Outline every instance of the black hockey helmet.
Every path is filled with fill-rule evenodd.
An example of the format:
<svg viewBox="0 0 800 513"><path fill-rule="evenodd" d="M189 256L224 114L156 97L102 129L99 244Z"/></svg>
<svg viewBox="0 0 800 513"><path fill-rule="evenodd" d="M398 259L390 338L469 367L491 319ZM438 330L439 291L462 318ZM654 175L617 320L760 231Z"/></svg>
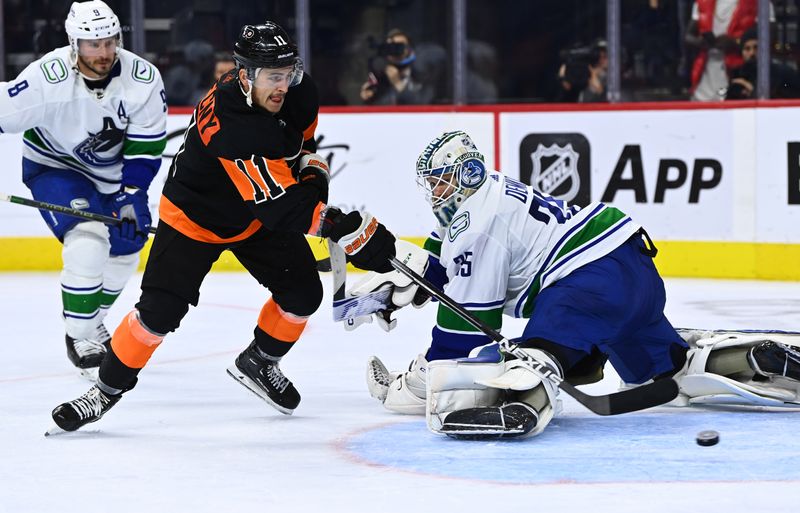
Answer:
<svg viewBox="0 0 800 513"><path fill-rule="evenodd" d="M300 61L297 46L290 39L287 32L277 24L271 21L267 21L262 24L254 25L246 25L242 27L234 45L234 58L240 67L248 69L261 68L279 68L296 65Z"/></svg>

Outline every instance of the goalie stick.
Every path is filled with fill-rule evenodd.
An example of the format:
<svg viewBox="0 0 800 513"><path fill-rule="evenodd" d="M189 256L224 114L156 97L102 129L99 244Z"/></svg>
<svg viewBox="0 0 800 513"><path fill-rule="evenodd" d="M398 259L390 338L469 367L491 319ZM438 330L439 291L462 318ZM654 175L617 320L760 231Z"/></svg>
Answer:
<svg viewBox="0 0 800 513"><path fill-rule="evenodd" d="M564 380L548 365L533 358L494 329L470 313L434 285L393 256L389 262L397 270L415 282L424 290L440 301L470 324L497 342L502 349L530 365L530 369L542 377L550 381L591 411L599 415L616 415L640 410L664 404L676 398L679 391L678 383L670 378L657 380L653 382L626 390L606 395L592 395L582 392Z"/></svg>
<svg viewBox="0 0 800 513"><path fill-rule="evenodd" d="M330 269L333 275L333 285L334 289L333 300L333 319L337 322L343 321L351 330L360 324L358 318L370 315L377 312L391 308L391 301L392 285L388 283L365 295L355 296L347 295L345 291L347 266L344 250L336 243L328 238L328 247L330 255Z"/></svg>

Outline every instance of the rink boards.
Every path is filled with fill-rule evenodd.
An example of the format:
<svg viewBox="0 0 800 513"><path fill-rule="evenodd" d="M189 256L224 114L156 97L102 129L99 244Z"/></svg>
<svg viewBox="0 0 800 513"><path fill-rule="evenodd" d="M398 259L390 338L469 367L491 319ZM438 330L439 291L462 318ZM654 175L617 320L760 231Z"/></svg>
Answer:
<svg viewBox="0 0 800 513"><path fill-rule="evenodd" d="M791 122L800 114L800 103L748 102L709 106L682 102L666 104L637 104L586 106L523 106L399 108L392 109L324 108L316 131L321 154L330 160L333 176L330 195L334 204L346 209L367 208L399 236L419 241L429 232L434 220L414 181L415 158L429 140L447 130L461 129L469 132L491 166L551 194L582 206L593 200L612 203L646 227L661 251L655 261L665 275L800 280L800 271L795 264L800 258L800 125ZM36 210L21 206L3 205L0 224L0 270L58 269L60 265L59 244L50 237ZM0 178L0 191L30 197L30 193L19 180L20 136L5 134L0 139L0 146L8 166ZM177 112L169 116L167 156L172 157L179 147L190 114ZM154 210L170 159L166 158L150 192ZM218 263L218 270L239 269L231 257ZM324 245L312 242L314 251L324 255Z"/></svg>

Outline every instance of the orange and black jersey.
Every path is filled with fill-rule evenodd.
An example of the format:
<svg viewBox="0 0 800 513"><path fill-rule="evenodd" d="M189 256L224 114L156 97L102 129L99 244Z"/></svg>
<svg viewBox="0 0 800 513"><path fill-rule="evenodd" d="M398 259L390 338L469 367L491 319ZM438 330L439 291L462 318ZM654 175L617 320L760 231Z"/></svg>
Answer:
<svg viewBox="0 0 800 513"><path fill-rule="evenodd" d="M327 185L313 181L298 183L289 166L289 161L297 157L303 150L316 151L314 135L319 110L317 89L310 76L304 75L301 83L288 89L281 111L274 115L259 107L248 107L234 70L223 76L196 107L186 132L183 145L173 160L163 192L159 211L161 220L193 239L208 242L231 242L244 239L263 226L269 229L305 233L311 229L327 196Z"/></svg>

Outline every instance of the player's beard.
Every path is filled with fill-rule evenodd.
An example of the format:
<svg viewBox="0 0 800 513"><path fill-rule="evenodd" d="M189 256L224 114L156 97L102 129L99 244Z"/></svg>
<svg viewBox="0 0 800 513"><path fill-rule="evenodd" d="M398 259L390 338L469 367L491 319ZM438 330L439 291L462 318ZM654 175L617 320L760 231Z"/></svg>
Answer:
<svg viewBox="0 0 800 513"><path fill-rule="evenodd" d="M107 77L111 71L115 60L114 58L110 59L103 59L101 62L100 59L95 59L95 63L91 64L79 55L78 58L83 66L96 75L96 79L99 80Z"/></svg>

